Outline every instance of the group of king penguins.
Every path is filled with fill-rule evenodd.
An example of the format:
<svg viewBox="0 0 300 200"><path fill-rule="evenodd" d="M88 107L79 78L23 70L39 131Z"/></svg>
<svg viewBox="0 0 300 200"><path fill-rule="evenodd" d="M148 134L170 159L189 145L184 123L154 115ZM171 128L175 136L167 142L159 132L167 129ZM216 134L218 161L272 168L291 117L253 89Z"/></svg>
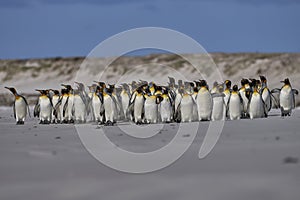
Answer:
<svg viewBox="0 0 300 200"><path fill-rule="evenodd" d="M260 76L260 79L242 79L240 89L237 84L232 86L231 80L227 80L223 83L214 83L211 90L205 80L198 80L191 82L179 80L176 82L174 78L170 77L168 84L164 86L142 80L129 83L124 83L117 87L114 85L96 81L86 89L83 83L75 82L77 88L73 88L71 85L61 84L62 90L46 89L36 91L40 93L36 104L34 108L34 117L38 117L41 124L60 123L84 123L88 121L97 122L98 124L113 125L118 121L131 121L138 124L182 122L227 120L225 119L236 120L243 118L250 118L250 119L267 117L273 105L281 110L281 116L290 116L293 108L295 108L295 95L298 95L298 91L292 87L288 78L281 82L284 84L281 88L270 90L267 85L267 80L265 76ZM28 113L30 115L29 107L25 97L21 96L13 87L5 87L13 93L15 97L13 106L14 114L17 124L23 124ZM279 98L274 98L273 93L279 93Z"/></svg>

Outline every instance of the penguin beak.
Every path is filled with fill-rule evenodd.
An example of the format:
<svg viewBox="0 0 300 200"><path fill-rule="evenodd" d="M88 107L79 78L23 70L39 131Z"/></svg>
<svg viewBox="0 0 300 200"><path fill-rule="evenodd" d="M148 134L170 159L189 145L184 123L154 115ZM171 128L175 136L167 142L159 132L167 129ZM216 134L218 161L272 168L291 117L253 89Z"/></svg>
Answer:
<svg viewBox="0 0 300 200"><path fill-rule="evenodd" d="M285 83L285 81L280 81L281 83Z"/></svg>
<svg viewBox="0 0 300 200"><path fill-rule="evenodd" d="M7 89L11 92L14 93L13 90L13 88L8 87L4 87Z"/></svg>

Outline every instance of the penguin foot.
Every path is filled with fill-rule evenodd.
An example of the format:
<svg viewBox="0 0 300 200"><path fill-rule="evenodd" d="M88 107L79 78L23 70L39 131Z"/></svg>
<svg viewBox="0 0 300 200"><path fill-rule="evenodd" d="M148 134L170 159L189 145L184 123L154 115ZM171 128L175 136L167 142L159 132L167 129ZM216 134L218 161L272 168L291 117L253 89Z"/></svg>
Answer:
<svg viewBox="0 0 300 200"><path fill-rule="evenodd" d="M98 120L98 125L104 125L106 123L104 121Z"/></svg>
<svg viewBox="0 0 300 200"><path fill-rule="evenodd" d="M42 120L38 123L41 124L50 124L50 121L46 120Z"/></svg>
<svg viewBox="0 0 300 200"><path fill-rule="evenodd" d="M114 124L114 122L111 122L109 119L105 124L105 126L113 126Z"/></svg>
<svg viewBox="0 0 300 200"><path fill-rule="evenodd" d="M142 121L137 121L136 124L138 125L142 125L143 124Z"/></svg>
<svg viewBox="0 0 300 200"><path fill-rule="evenodd" d="M24 125L24 121L17 121L16 125Z"/></svg>
<svg viewBox="0 0 300 200"><path fill-rule="evenodd" d="M74 120L72 119L68 121L70 122L68 123L74 123Z"/></svg>

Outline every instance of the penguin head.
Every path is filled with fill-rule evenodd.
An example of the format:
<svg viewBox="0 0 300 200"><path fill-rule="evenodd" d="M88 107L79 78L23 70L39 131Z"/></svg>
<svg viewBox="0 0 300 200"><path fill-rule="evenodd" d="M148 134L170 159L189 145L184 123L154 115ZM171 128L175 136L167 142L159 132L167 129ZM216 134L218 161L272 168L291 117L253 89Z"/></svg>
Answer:
<svg viewBox="0 0 300 200"><path fill-rule="evenodd" d="M181 87L183 86L183 81L182 80L178 80L178 86Z"/></svg>
<svg viewBox="0 0 300 200"><path fill-rule="evenodd" d="M95 84L91 84L93 85L87 86L88 88L90 93L94 93L96 91L97 87L100 87Z"/></svg>
<svg viewBox="0 0 300 200"><path fill-rule="evenodd" d="M247 79L242 78L241 82L241 86L246 86L244 85L249 84L249 80Z"/></svg>
<svg viewBox="0 0 300 200"><path fill-rule="evenodd" d="M226 88L226 89L230 89L231 88L231 84L232 84L230 80L226 80L224 84L225 84Z"/></svg>
<svg viewBox="0 0 300 200"><path fill-rule="evenodd" d="M260 75L261 84L262 83L267 83L267 80L265 76Z"/></svg>
<svg viewBox="0 0 300 200"><path fill-rule="evenodd" d="M200 88L200 81L194 81L195 84L198 89Z"/></svg>
<svg viewBox="0 0 300 200"><path fill-rule="evenodd" d="M123 89L129 91L130 89L129 90L129 85L125 83L123 83L121 84Z"/></svg>
<svg viewBox="0 0 300 200"><path fill-rule="evenodd" d="M169 89L165 87L162 89L162 94L164 95L168 95L169 91Z"/></svg>
<svg viewBox="0 0 300 200"><path fill-rule="evenodd" d="M40 92L41 96L48 96L49 94L49 90L42 90L36 89L36 91Z"/></svg>
<svg viewBox="0 0 300 200"><path fill-rule="evenodd" d="M115 90L115 84L108 84L109 88L113 90L114 88Z"/></svg>
<svg viewBox="0 0 300 200"><path fill-rule="evenodd" d="M101 88L106 88L106 84L104 82L95 81L93 81L99 85L97 86L103 87Z"/></svg>
<svg viewBox="0 0 300 200"><path fill-rule="evenodd" d="M142 87L138 87L136 90L136 91L138 94L142 94L143 92L143 91Z"/></svg>
<svg viewBox="0 0 300 200"><path fill-rule="evenodd" d="M71 85L63 84L60 85L64 87L69 91L72 91L73 89Z"/></svg>
<svg viewBox="0 0 300 200"><path fill-rule="evenodd" d="M234 92L238 92L238 86L236 85L234 85L232 89Z"/></svg>
<svg viewBox="0 0 300 200"><path fill-rule="evenodd" d="M15 88L11 87L4 87L9 90L15 95L17 95L17 92Z"/></svg>
<svg viewBox="0 0 300 200"><path fill-rule="evenodd" d="M173 88L174 86L175 88L175 79L173 77L169 77L168 75L169 83L168 81L169 87Z"/></svg>
<svg viewBox="0 0 300 200"><path fill-rule="evenodd" d="M206 81L204 80L200 80L199 86L202 88L202 87L206 87L204 88L208 89L208 86Z"/></svg>
<svg viewBox="0 0 300 200"><path fill-rule="evenodd" d="M59 95L59 91L58 90L50 89L50 91L52 91L54 95L58 95L57 96Z"/></svg>
<svg viewBox="0 0 300 200"><path fill-rule="evenodd" d="M284 80L280 82L284 83L284 85L290 85L290 83L289 78L287 78Z"/></svg>
<svg viewBox="0 0 300 200"><path fill-rule="evenodd" d="M74 81L76 82L73 83L77 84L78 90L80 91L84 91L84 84L79 82Z"/></svg>
<svg viewBox="0 0 300 200"><path fill-rule="evenodd" d="M218 84L218 82L216 80L213 84L213 88L217 88Z"/></svg>
<svg viewBox="0 0 300 200"><path fill-rule="evenodd" d="M69 92L69 90L64 88L62 90L61 88L61 93L62 97L63 95L67 95Z"/></svg>
<svg viewBox="0 0 300 200"><path fill-rule="evenodd" d="M217 93L223 93L224 89L223 84L219 84L215 87L217 88L216 92L217 90Z"/></svg>
<svg viewBox="0 0 300 200"><path fill-rule="evenodd" d="M146 96L151 96L152 95L151 91L149 87L145 88L144 92ZM137 90L138 94L139 93L141 92Z"/></svg>
<svg viewBox="0 0 300 200"><path fill-rule="evenodd" d="M255 79L249 79L251 82L249 84L251 88L255 88L257 85L257 80Z"/></svg>
<svg viewBox="0 0 300 200"><path fill-rule="evenodd" d="M109 87L110 88L103 88L104 93L111 94L113 93L113 88Z"/></svg>

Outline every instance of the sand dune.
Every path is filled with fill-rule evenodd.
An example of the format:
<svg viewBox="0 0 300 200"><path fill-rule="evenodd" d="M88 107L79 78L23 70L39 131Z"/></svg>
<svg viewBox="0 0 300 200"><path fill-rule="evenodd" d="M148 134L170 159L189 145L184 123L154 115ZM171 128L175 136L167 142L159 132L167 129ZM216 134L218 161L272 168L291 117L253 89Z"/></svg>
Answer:
<svg viewBox="0 0 300 200"><path fill-rule="evenodd" d="M18 60L0 60L0 78L1 82L0 93L0 105L10 105L12 97L6 95L8 91L1 86L15 86L20 92L29 96L30 102L34 103L37 94L33 89L40 88L60 88L60 83L69 83L73 84L74 80L79 80L87 84L91 84L93 80L101 80L110 83L122 82L122 80L129 80L129 81L142 79L150 81L154 81L165 84L168 76L173 76L189 80L193 80L205 77L211 86L214 80L221 81L226 79L230 79L235 83L239 83L242 78L250 78L257 77L261 74L267 76L270 89L283 86L279 81L289 77L293 87L300 89L300 54L290 53L238 53L234 54L216 53L211 53L211 58L201 54L184 54L183 56L200 68L200 73L196 73L195 68L191 66L191 63L176 55L168 54L162 54L134 57L130 56L117 58L104 58L90 59L86 62L83 57L65 58L32 59ZM112 60L114 60L106 70L105 67ZM212 60L215 62L218 68L215 70ZM297 98L297 104L300 105L300 98Z"/></svg>

